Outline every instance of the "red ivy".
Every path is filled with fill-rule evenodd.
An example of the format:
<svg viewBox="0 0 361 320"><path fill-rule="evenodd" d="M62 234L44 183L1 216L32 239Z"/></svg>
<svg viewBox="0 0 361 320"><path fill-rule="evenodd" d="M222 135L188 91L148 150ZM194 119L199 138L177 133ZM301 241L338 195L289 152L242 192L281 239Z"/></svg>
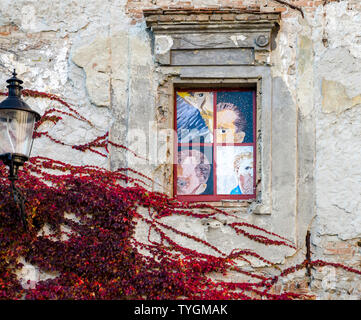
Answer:
<svg viewBox="0 0 361 320"><path fill-rule="evenodd" d="M230 215L220 209L204 204L193 204L179 201L162 193L149 191L146 186L153 180L131 168L123 168L113 172L94 166L75 166L43 157L34 157L20 170L18 185L23 191L27 200L26 205L29 227L29 233L23 233L20 219L11 194L5 166L0 165L0 299L215 299L308 299L312 296L289 292L274 294L271 290L280 278L305 267L331 265L360 275L360 271L341 265L318 260L308 261L280 272L279 276L267 277L259 273L246 271L236 265L237 259L249 262L247 256L269 265L273 264L250 249L237 249L228 254L204 240L164 223L163 218L172 215L185 215L198 219L207 218L214 219L216 214ZM25 96L44 98L59 102L67 111L56 108L48 109L36 126L34 137L46 136L56 143L65 144L49 135L47 131L40 131L42 123L49 121L55 124L69 116L93 125L67 103L55 95L28 90L23 90ZM284 246L296 249L290 241L264 229L248 223L232 223L227 226L238 234L267 246ZM17 261L23 256L27 262L37 266L40 271L55 274L54 278L38 282L35 288L23 289L15 273L23 266ZM133 151L124 146L110 142L107 133L86 144L69 146L82 152L89 151L108 156L108 144L127 150L137 156ZM211 281L210 273L226 274L231 271L235 271L248 278L246 282ZM173 239L169 234L190 239L208 248L210 255L183 246ZM148 243L141 243L134 238L135 226L140 221L149 225ZM149 217L139 214L139 207L148 209ZM47 225L53 233L46 235L40 231ZM196 209L209 208L210 214L198 213ZM127 172L135 174L138 178L128 177ZM67 226L71 232L65 232L62 226ZM154 241L154 234L158 235L159 241ZM69 219L70 212L77 219ZM250 230L256 230L258 234L252 234Z"/></svg>

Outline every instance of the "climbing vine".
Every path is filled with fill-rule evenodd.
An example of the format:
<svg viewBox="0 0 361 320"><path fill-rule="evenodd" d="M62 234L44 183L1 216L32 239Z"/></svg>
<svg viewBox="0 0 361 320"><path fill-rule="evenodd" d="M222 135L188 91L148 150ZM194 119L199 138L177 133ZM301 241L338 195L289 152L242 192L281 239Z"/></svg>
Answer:
<svg viewBox="0 0 361 320"><path fill-rule="evenodd" d="M332 266L361 275L360 271L338 264L319 260L311 261L306 260L299 265L279 271L277 276L268 276L240 267L239 261L250 265L253 258L272 268L272 263L251 249L235 249L230 253L226 253L205 240L184 232L180 226L174 227L167 224L164 218L171 215L186 216L195 219L214 219L218 216L230 216L231 214L208 205L183 202L158 192L151 191L152 179L142 173L130 168L121 168L113 172L96 166L77 166L40 156L30 158L19 173L18 185L27 199L26 208L29 230L24 234L7 177L7 167L0 165L0 299L311 299L313 296L287 291L276 293L272 290L281 278L310 266ZM44 122L55 123L70 117L92 124L65 101L54 95L24 89L23 94L28 97L48 99L60 103L61 107L49 107L37 124L34 139L44 136L55 143L67 145L41 129ZM238 237L245 237L263 246L296 248L289 240L250 223L234 222L227 225ZM107 158L109 145L137 155L125 146L111 142L106 134L86 144L67 146L81 152L93 152ZM33 285L24 285L17 275L23 266L23 261L32 264L49 277ZM148 226L147 242L140 242L134 235L138 222ZM231 272L236 272L246 280L239 281L213 280L212 274L226 275ZM202 253L181 244L180 237L207 247L209 254ZM205 207L210 213L202 213Z"/></svg>

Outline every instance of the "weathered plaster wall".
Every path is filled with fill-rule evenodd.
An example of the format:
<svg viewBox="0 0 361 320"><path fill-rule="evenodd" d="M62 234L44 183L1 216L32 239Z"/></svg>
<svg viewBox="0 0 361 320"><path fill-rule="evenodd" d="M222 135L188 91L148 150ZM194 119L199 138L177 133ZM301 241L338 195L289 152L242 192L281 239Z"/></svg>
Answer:
<svg viewBox="0 0 361 320"><path fill-rule="evenodd" d="M360 30L355 26L360 24L361 13L359 5L355 2L345 2L341 2L329 4L324 8L318 8L315 16L313 29L314 49L314 88L316 124L316 162L315 166L316 210L317 215L313 226L315 250L318 253L337 260L347 260L355 266L360 267L360 249L358 241L360 237L361 218L360 213L361 206L360 187L361 183L360 164L361 131L360 102L361 85L360 81ZM335 280L328 291L335 291L339 298L345 298L349 293L353 299L360 299L360 284L358 280L353 283L349 275L335 274Z"/></svg>
<svg viewBox="0 0 361 320"><path fill-rule="evenodd" d="M296 242L299 250L283 252L252 244L255 250L271 260L287 266L303 260L305 253L305 232L311 230L313 257L360 267L361 209L361 173L360 169L361 125L361 6L356 0L328 1L288 1L303 7L305 18L296 10L282 6L271 0L250 0L138 1L132 0L52 1L50 9L48 1L3 0L0 9L0 83L5 91L5 81L15 66L25 88L57 94L75 107L77 111L93 122L94 128L71 118L54 126L47 124L50 135L69 144L84 144L109 131L111 140L128 146L139 154L152 160L148 162L112 148L107 159L93 153L81 153L66 146L54 145L45 136L34 143L33 155L44 155L75 164L92 164L114 169L123 166L131 166L154 178L169 191L166 178L171 173L166 165L171 157L166 150L171 138L167 119L167 109L158 106L172 104L172 99L168 97L167 78L180 75L180 68L174 68L166 75L157 67L152 50L153 36L146 28L142 10L159 7L210 8L249 6L259 5L262 11L272 11L274 7L283 7L282 18L271 56L272 98L272 145L284 144L285 148L278 153L271 150L272 166L272 187L279 196L272 199L272 216L249 214L244 206L232 207L233 211L242 213L241 218L280 233ZM304 272L280 285L289 288L298 283L301 290L316 292L320 299L361 299L361 279L330 268L320 268L314 271L311 287L307 287ZM184 226L184 231L198 236L226 250L238 246L252 245L246 241L240 241L222 224L195 223L188 218L170 217L168 223ZM29 104L41 112L58 104L43 99L28 99ZM30 267L23 272L34 281L43 276ZM144 238L146 228L140 225L136 236Z"/></svg>

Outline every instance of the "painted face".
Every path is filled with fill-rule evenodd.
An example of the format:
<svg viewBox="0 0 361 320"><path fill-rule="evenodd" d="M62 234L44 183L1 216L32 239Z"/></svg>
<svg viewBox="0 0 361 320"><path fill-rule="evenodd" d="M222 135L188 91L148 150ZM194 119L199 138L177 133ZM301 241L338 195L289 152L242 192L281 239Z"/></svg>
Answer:
<svg viewBox="0 0 361 320"><path fill-rule="evenodd" d="M201 182L197 176L195 168L198 164L198 160L194 156L190 156L185 158L182 164L177 164L177 188L178 194L196 194L195 191L201 184Z"/></svg>
<svg viewBox="0 0 361 320"><path fill-rule="evenodd" d="M242 194L253 194L253 159L251 158L248 158L241 160L237 172L238 183L240 188L242 192Z"/></svg>
<svg viewBox="0 0 361 320"><path fill-rule="evenodd" d="M217 142L226 143L239 143L243 142L245 134L244 132L236 132L235 122L237 119L237 115L235 111L231 110L223 110L217 112Z"/></svg>

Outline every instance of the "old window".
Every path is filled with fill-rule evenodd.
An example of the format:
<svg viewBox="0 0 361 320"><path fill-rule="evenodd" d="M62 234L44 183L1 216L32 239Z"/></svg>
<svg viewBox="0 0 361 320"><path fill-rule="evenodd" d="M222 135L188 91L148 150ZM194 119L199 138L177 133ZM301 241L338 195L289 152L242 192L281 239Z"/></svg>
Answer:
<svg viewBox="0 0 361 320"><path fill-rule="evenodd" d="M271 214L273 202L281 191L285 189L285 184L277 177L287 168L292 169L292 157L283 144L276 142L280 134L287 138L292 136L284 133L288 130L278 130L287 124L290 129L294 128L289 120L283 121L285 113L293 110L284 108L284 104L275 103L284 92L278 88L278 80L273 78L271 72L271 51L276 45L275 41L280 19L280 12L264 12L239 9L205 10L200 9L178 10L151 9L144 12L147 24L151 31L155 66L157 73L158 85L155 99L156 105L157 151L158 159L163 159L157 168L155 177L164 187L160 190L181 200L202 201L210 201L210 204L224 208L237 208L243 212L252 212L256 214ZM231 139L225 132L232 132L231 128L218 126L222 117L217 116L217 100L232 94L240 99L248 94L252 97L252 103L248 104L248 116L245 120L247 127L243 142L238 142L235 128ZM213 102L212 118L207 115L199 124L205 125L210 132L200 131L193 138L191 132L180 132L190 119L186 117L182 118L177 109L188 111L192 104L186 101L198 94L208 95ZM235 186L235 157L249 157L251 166L252 179L248 179L248 188ZM195 172L195 168L186 166L182 161L190 161L190 158L182 159L188 155L210 164L196 168L205 171L207 180L187 181L184 170L191 169ZM288 152L290 166L273 166L280 156ZM218 142L217 135L222 129L224 141ZM283 111L273 114L273 110L282 105ZM178 131L181 139L174 139L173 135L178 138ZM231 99L223 103L233 103ZM179 129L174 134L173 128ZM252 135L246 132L251 129ZM294 176L287 173L287 177Z"/></svg>
<svg viewBox="0 0 361 320"><path fill-rule="evenodd" d="M185 89L177 88L175 92L175 117L176 141L174 153L174 185L175 195L180 199L194 201L216 201L226 199L254 199L256 195L255 189L256 167L256 154L255 150L256 144L256 91L250 88L238 89Z"/></svg>

